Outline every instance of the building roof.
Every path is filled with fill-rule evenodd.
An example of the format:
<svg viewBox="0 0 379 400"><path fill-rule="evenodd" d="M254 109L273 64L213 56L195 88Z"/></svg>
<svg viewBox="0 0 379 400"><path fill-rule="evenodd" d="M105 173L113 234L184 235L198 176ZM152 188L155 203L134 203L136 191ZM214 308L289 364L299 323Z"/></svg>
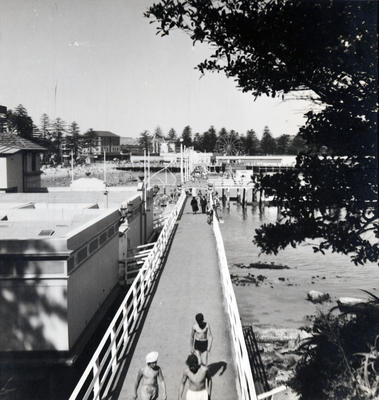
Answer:
<svg viewBox="0 0 379 400"><path fill-rule="evenodd" d="M46 149L38 144L30 140L15 134L1 133L0 136L0 154L13 154L19 151L27 150L32 151L40 151L38 152L46 151Z"/></svg>
<svg viewBox="0 0 379 400"><path fill-rule="evenodd" d="M93 131L94 134L98 137L119 137L119 135L117 135L109 131Z"/></svg>

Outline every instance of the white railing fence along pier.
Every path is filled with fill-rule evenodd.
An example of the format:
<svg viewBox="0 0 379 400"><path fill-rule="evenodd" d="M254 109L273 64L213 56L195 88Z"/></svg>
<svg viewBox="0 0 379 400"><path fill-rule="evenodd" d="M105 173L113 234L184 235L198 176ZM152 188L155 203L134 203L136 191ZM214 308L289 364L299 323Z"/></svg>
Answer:
<svg viewBox="0 0 379 400"><path fill-rule="evenodd" d="M219 263L220 274L225 302L226 307L229 318L233 351L235 358L235 363L237 375L237 386L241 400L256 400L257 398L252 374L247 350L244 337L237 304L229 272L227 260L223 241L216 212L213 212L213 231L215 236ZM213 209L213 200L212 195L210 197L211 206Z"/></svg>
<svg viewBox="0 0 379 400"><path fill-rule="evenodd" d="M183 190L174 208L168 218L154 246L149 254L121 304L113 318L109 326L82 375L68 400L99 400L106 397L114 383L115 378L118 373L122 360L126 354L131 341L130 339L136 326L143 307L148 297L149 292L155 280L161 265L161 260L174 229L178 217L182 209L186 196Z"/></svg>
<svg viewBox="0 0 379 400"><path fill-rule="evenodd" d="M237 376L237 389L241 400L262 400L272 398L276 394L286 389L284 385L264 393L257 395L245 341L237 303L229 271L225 250L218 219L218 214L215 209L214 211L212 193L210 199L210 204L213 210L213 230L216 242L219 264L220 274L226 307L229 318L233 351L234 353Z"/></svg>

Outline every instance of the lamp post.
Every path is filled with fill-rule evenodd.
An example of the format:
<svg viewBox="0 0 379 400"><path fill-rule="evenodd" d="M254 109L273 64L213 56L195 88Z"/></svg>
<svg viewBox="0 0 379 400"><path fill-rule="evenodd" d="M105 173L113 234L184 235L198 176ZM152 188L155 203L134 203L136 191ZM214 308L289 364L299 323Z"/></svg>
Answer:
<svg viewBox="0 0 379 400"><path fill-rule="evenodd" d="M180 141L180 156L181 154L180 161L180 168L181 184L185 183L184 182L183 169L183 138L181 138Z"/></svg>

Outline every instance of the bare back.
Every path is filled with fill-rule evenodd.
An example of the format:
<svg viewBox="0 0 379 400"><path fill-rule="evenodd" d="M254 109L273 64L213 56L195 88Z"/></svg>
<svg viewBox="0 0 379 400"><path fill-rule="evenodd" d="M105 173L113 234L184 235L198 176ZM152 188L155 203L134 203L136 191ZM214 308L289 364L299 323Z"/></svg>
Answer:
<svg viewBox="0 0 379 400"><path fill-rule="evenodd" d="M184 377L185 375L188 379L189 383L188 389L193 391L197 391L204 390L206 387L206 380L207 376L208 368L204 366L200 366L200 367L196 373L193 373L187 366L184 370Z"/></svg>

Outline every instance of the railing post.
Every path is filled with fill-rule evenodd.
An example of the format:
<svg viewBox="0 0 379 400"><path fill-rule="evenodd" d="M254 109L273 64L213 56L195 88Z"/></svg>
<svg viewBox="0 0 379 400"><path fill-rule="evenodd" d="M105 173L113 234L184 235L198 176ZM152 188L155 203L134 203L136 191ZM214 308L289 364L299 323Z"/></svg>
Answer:
<svg viewBox="0 0 379 400"><path fill-rule="evenodd" d="M124 308L122 309L123 319L123 331L124 329L123 338L123 345L126 346L128 342L129 338L128 323L127 313L126 308Z"/></svg>
<svg viewBox="0 0 379 400"><path fill-rule="evenodd" d="M96 359L92 369L93 371L93 376L96 377L95 380L93 390L94 400L100 399L100 382L99 363L99 359Z"/></svg>
<svg viewBox="0 0 379 400"><path fill-rule="evenodd" d="M133 320L134 322L137 318L138 314L138 305L137 292L136 285L134 285L133 290Z"/></svg>
<svg viewBox="0 0 379 400"><path fill-rule="evenodd" d="M116 369L117 365L117 346L115 334L115 327L113 327L110 333L110 338L112 342L111 352L112 362L112 371L113 373Z"/></svg>

